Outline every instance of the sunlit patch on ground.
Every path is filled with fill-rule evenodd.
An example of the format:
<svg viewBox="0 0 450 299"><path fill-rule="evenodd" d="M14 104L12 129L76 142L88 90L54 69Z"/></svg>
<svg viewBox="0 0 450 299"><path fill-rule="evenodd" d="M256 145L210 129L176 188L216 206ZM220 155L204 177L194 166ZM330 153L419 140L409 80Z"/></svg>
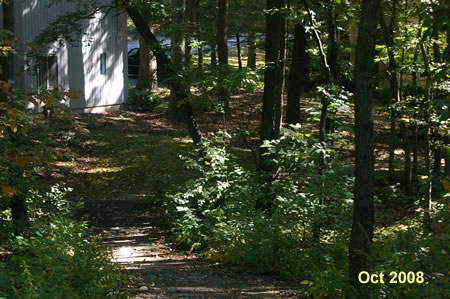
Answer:
<svg viewBox="0 0 450 299"><path fill-rule="evenodd" d="M97 167L99 168L94 168L86 170L79 171L82 173L110 173L119 172L125 169L127 167Z"/></svg>

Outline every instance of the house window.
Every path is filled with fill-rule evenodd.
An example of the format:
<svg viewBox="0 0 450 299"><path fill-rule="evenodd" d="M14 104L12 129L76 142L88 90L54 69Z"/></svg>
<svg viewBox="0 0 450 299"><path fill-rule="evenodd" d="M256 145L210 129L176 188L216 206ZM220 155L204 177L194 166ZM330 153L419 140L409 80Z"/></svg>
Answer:
<svg viewBox="0 0 450 299"><path fill-rule="evenodd" d="M40 59L37 65L37 85L38 89L48 89L46 88L57 89L58 87L58 61L56 55L52 55L47 57Z"/></svg>
<svg viewBox="0 0 450 299"><path fill-rule="evenodd" d="M37 85L38 89L46 89L47 87L47 64L45 59L40 60L37 64Z"/></svg>
<svg viewBox="0 0 450 299"><path fill-rule="evenodd" d="M102 53L100 56L100 74L105 75L106 73L106 53Z"/></svg>

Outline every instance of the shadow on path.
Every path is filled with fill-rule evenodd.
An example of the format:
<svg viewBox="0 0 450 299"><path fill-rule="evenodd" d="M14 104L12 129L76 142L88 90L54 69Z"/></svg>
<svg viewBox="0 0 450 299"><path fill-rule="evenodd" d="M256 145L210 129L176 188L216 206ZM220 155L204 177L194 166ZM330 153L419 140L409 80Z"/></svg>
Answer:
<svg viewBox="0 0 450 299"><path fill-rule="evenodd" d="M137 293L134 298L302 298L301 294L297 295L292 284L267 276L255 275L243 272L237 268L217 263L203 259L195 255L186 255L173 249L166 239L168 231L164 229L160 217L143 205L140 194L128 193L114 199L94 200L86 200L85 209L89 212L90 230L92 234L103 236L105 245L112 248L114 261L126 267L134 278L132 287Z"/></svg>

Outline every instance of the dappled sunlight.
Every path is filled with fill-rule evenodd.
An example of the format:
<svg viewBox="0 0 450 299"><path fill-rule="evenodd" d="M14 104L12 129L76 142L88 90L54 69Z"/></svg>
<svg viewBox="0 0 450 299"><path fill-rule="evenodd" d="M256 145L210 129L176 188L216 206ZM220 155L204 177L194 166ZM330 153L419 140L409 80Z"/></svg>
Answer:
<svg viewBox="0 0 450 299"><path fill-rule="evenodd" d="M91 145L102 146L106 146L110 143L104 142L103 142L95 140L89 140L84 143L87 145Z"/></svg>
<svg viewBox="0 0 450 299"><path fill-rule="evenodd" d="M128 167L96 167L98 168L93 168L85 170L80 171L80 173L114 173L122 171Z"/></svg>

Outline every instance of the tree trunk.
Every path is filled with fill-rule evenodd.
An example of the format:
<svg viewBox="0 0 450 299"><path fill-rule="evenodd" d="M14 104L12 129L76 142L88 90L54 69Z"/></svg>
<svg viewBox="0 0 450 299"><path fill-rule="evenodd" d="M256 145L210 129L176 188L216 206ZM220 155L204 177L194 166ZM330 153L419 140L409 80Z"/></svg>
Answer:
<svg viewBox="0 0 450 299"><path fill-rule="evenodd" d="M255 69L256 67L256 35L255 30L254 21L251 17L247 19L248 21L248 35L247 42L248 46L247 55L248 56L247 65L248 68ZM247 4L250 15L254 8L255 0L248 0Z"/></svg>
<svg viewBox="0 0 450 299"><path fill-rule="evenodd" d="M356 157L355 172L355 183L352 228L349 249L349 261L350 277L352 285L358 285L358 274L362 271L370 271L369 257L373 234L374 216L373 198L374 196L374 159L373 114L373 91L374 87L373 80L375 48L376 41L377 21L377 15L379 0L363 0L361 16L359 26L356 51L355 74L354 78L355 84L355 153Z"/></svg>
<svg viewBox="0 0 450 299"><path fill-rule="evenodd" d="M142 38L143 38L152 50L155 56L157 61L157 65L158 83L170 78L171 71L169 67L170 63L169 59L161 46L159 42L154 35L149 29L147 23L138 10L135 6L131 6L125 9L133 22Z"/></svg>
<svg viewBox="0 0 450 299"><path fill-rule="evenodd" d="M2 1L3 17L3 30L9 31L12 35L14 32L14 1ZM12 79L13 67L13 56L14 55L10 54L6 56L0 56L0 64L1 68L0 75L0 80L5 81Z"/></svg>
<svg viewBox="0 0 450 299"><path fill-rule="evenodd" d="M446 149L443 154L445 159L445 163L444 174L446 177L450 177L450 150ZM447 46L444 52L444 59L446 63L450 63L450 29L448 29L446 35ZM447 148L449 147L450 141L450 136L446 136L444 140L444 142Z"/></svg>
<svg viewBox="0 0 450 299"><path fill-rule="evenodd" d="M384 41L386 45L388 52L389 61L390 83L390 89L391 93L390 102L391 105L395 103L399 102L399 89L397 69L397 65L394 54L393 50L394 42L394 29L396 25L396 20L397 12L396 5L397 1L393 1L392 12L392 18L389 29L386 24L382 10L380 5L379 19ZM396 143L397 137L395 128L396 126L396 118L398 117L397 112L393 109L391 109L390 122L390 133L389 156L388 168L389 170L389 177L392 182L393 180L395 170L394 167L394 163Z"/></svg>
<svg viewBox="0 0 450 299"><path fill-rule="evenodd" d="M238 33L236 33L236 40L237 50L238 64L239 70L242 70L242 64L241 49L240 38L240 34Z"/></svg>
<svg viewBox="0 0 450 299"><path fill-rule="evenodd" d="M217 65L216 50L216 46L215 44L211 46L211 58L210 56L211 61L211 65L215 66Z"/></svg>
<svg viewBox="0 0 450 299"><path fill-rule="evenodd" d="M277 66L277 77L276 98L277 100L275 105L274 122L274 138L278 138L280 136L280 132L282 123L283 109L284 92L285 82L285 74L286 62L287 50L288 42L287 44L288 32L288 25L287 20L283 15L283 19L281 25L281 29L280 36L281 34L280 43L280 55L279 62Z"/></svg>
<svg viewBox="0 0 450 299"><path fill-rule="evenodd" d="M248 55L247 66L248 68L255 69L256 67L256 35L254 31L249 31L248 34L248 48L247 57Z"/></svg>
<svg viewBox="0 0 450 299"><path fill-rule="evenodd" d="M317 44L323 67L325 71L326 83L328 84L332 84L332 76L330 67L328 63L327 56L325 53L320 36L316 28L316 23L312 13L308 5L306 0L302 0L306 8L312 28L314 38ZM320 118L319 131L319 138L321 142L325 142L326 129L327 125L327 114L329 102L327 97L323 96L321 99L321 103L322 105ZM324 164L323 158L321 158L321 163Z"/></svg>
<svg viewBox="0 0 450 299"><path fill-rule="evenodd" d="M410 130L409 128L405 128L404 132L404 146L405 154L404 175L404 181L406 193L407 195L411 195L413 194L412 185L412 179L411 158L411 145L410 134Z"/></svg>
<svg viewBox="0 0 450 299"><path fill-rule="evenodd" d="M433 173L434 173L437 180L439 180L440 175L441 171L441 163L442 153L441 146L438 146L434 148L434 154ZM439 44L433 43L433 52L434 60L437 64L442 62L442 56L439 48ZM434 137L436 141L440 141L441 137L437 132L434 136ZM438 34L439 33L435 32L435 38L438 39ZM439 184L435 184L436 188Z"/></svg>
<svg viewBox="0 0 450 299"><path fill-rule="evenodd" d="M228 66L228 55L227 38L228 16L229 0L219 0L218 5L218 15L217 38L218 59L219 65L219 75L218 79L220 84L225 82L226 76L226 69ZM219 100L224 106L225 113L229 116L229 98L228 89L221 85L218 92Z"/></svg>
<svg viewBox="0 0 450 299"><path fill-rule="evenodd" d="M418 185L417 177L418 173L418 128L417 124L414 123L412 126L413 133L412 140L413 153L412 174L412 184L416 186ZM417 89L417 65L416 67L417 59L417 48L416 50L413 57L413 62L414 68L412 74L412 84L414 88L414 95L416 98L418 94ZM413 119L417 119L416 109L415 110L414 108Z"/></svg>
<svg viewBox="0 0 450 299"><path fill-rule="evenodd" d="M264 85L262 117L260 137L260 143L262 144L264 140L271 140L278 137L274 135L275 131L275 108L277 104L281 99L277 97L277 81L280 59L280 48L282 36L282 29L283 17L277 13L275 14L266 14L266 39L265 50L266 54L265 59ZM284 1L276 0L266 0L266 6L267 10L278 9L278 10L284 7ZM260 150L260 169L267 171L271 169L266 162L268 157L264 155L265 151L263 147Z"/></svg>
<svg viewBox="0 0 450 299"><path fill-rule="evenodd" d="M430 127L431 129L430 121L429 110L432 104L431 101L431 89L432 81L428 57L423 41L420 41L420 49L424 63L426 82L425 87L424 106L425 137L424 144L424 155L425 169L426 183L425 194L422 207L423 207L424 213L423 226L424 232L431 232L431 218L430 214L431 208L431 204L432 196L431 198L432 186L431 168L430 147Z"/></svg>
<svg viewBox="0 0 450 299"><path fill-rule="evenodd" d="M186 9L186 0L172 0L172 23L179 27L172 30L171 41L171 64L181 70L182 70L185 65L185 38L183 32L182 34L181 26L183 26ZM175 90L171 89L171 93L169 97L168 109L167 110L167 115L170 119L175 120L181 121L183 118L181 111L178 106L178 100L175 94Z"/></svg>
<svg viewBox="0 0 450 299"><path fill-rule="evenodd" d="M199 14L198 10L195 15L196 23L197 35L197 39L199 42L200 43L198 49L198 67L200 70L203 69L203 50L201 30L201 27Z"/></svg>
<svg viewBox="0 0 450 299"><path fill-rule="evenodd" d="M156 59L154 55L149 46L141 36L140 37L139 62L139 72L137 81L136 88L142 90L154 90L157 86L157 66ZM151 25L149 25L149 30L151 30Z"/></svg>
<svg viewBox="0 0 450 299"><path fill-rule="evenodd" d="M327 7L328 13L327 11L328 39L328 44L327 53L328 63L330 68L332 81L333 84L336 83L337 75L337 69L338 47L338 39L336 19L336 11L335 6L336 1L332 0L327 2Z"/></svg>
<svg viewBox="0 0 450 299"><path fill-rule="evenodd" d="M185 21L186 25L188 29L184 37L185 41L185 59L184 63L186 68L190 68L192 57L192 48L191 43L193 38L196 31L196 19L197 21L196 15L198 14L199 6L199 0L186 0Z"/></svg>
<svg viewBox="0 0 450 299"><path fill-rule="evenodd" d="M189 133L194 142L197 143L203 139L202 135L195 120L190 103L186 100L188 96L186 89L182 85L182 83L177 80L177 74L181 65L171 65L167 56L154 35L149 29L144 20L144 19L136 7L132 6L126 8L126 10L136 27L138 31L145 40L152 48L152 50L155 54L158 64L159 65L166 70L169 79L169 85L175 96L182 112L183 118Z"/></svg>
<svg viewBox="0 0 450 299"><path fill-rule="evenodd" d="M294 42L292 54L292 59L288 83L287 105L286 112L286 124L295 124L300 122L300 100L304 87L308 71L308 55L306 51L307 41L306 31L304 25L301 23L296 23L294 31Z"/></svg>

